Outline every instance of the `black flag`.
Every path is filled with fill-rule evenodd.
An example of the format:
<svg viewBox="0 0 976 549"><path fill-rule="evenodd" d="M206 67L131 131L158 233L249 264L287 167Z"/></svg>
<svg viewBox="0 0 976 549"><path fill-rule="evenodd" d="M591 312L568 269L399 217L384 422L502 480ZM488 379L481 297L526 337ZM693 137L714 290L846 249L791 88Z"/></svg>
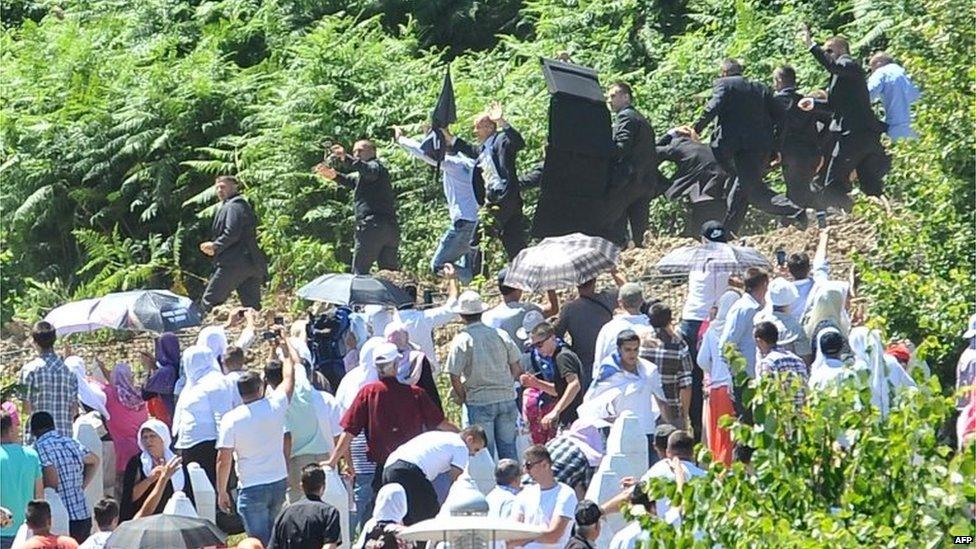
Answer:
<svg viewBox="0 0 976 549"><path fill-rule="evenodd" d="M446 73L441 92L437 102L431 114L431 130L425 137L421 144L421 148L427 156L438 162L443 160L446 150L446 144L439 129L446 128L457 120L455 97L449 67Z"/></svg>

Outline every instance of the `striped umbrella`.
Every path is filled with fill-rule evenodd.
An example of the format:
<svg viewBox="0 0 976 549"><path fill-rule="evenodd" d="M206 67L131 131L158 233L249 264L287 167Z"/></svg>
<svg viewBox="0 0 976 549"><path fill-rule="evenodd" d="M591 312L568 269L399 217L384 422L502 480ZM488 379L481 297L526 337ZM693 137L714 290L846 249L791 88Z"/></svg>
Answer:
<svg viewBox="0 0 976 549"><path fill-rule="evenodd" d="M107 540L105 544L105 548L148 549L164 548L173 549L196 549L223 544L228 537L208 520L174 515L158 514L121 523Z"/></svg>
<svg viewBox="0 0 976 549"><path fill-rule="evenodd" d="M576 286L595 278L599 273L613 268L619 260L620 251L617 246L603 238L585 235L581 233L573 233L568 235L545 238L539 244L522 250L512 262L508 269L505 279L505 285L529 291L539 292Z"/></svg>
<svg viewBox="0 0 976 549"><path fill-rule="evenodd" d="M656 268L663 273L676 274L686 274L696 269L702 269L707 264L713 269L731 272L741 272L752 267L768 269L772 267L769 260L754 248L723 243L710 242L705 244L680 247L668 253L656 264Z"/></svg>

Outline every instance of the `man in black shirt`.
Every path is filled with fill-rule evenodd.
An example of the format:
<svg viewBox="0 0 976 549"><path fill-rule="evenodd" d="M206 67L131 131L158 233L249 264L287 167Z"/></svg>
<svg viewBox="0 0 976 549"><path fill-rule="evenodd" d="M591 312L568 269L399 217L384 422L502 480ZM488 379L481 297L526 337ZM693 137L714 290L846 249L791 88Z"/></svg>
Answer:
<svg viewBox="0 0 976 549"><path fill-rule="evenodd" d="M257 245L256 228L258 221L252 207L238 192L238 181L234 176L222 175L215 180L216 193L222 204L215 217L212 228L214 240L201 243L199 247L202 253L213 258L214 269L201 299L202 309L207 310L226 301L232 291L236 290L243 306L261 310L261 286L267 274L267 260Z"/></svg>
<svg viewBox="0 0 976 549"><path fill-rule="evenodd" d="M269 549L335 549L341 544L341 532L340 515L334 507L320 500L325 489L326 478L323 469L317 464L308 464L302 470L301 485L306 498L290 505L283 510L276 519L273 528Z"/></svg>
<svg viewBox="0 0 976 549"><path fill-rule="evenodd" d="M578 502L575 514L575 530L574 534L565 547L565 549L596 549L596 540L600 537L601 527L601 520L603 513L599 505L592 501L584 499Z"/></svg>
<svg viewBox="0 0 976 549"><path fill-rule="evenodd" d="M582 365L578 356L563 343L557 340L553 326L547 322L543 322L532 329L530 335L532 350L537 351L542 361L550 358L555 367L555 371L551 373L552 382L539 377L531 376L521 377L524 385L526 381L532 386L558 399L553 409L541 419L542 426L547 429L553 429L557 424L567 427L577 419L577 408L582 402L584 390L581 383L582 375Z"/></svg>
<svg viewBox="0 0 976 549"><path fill-rule="evenodd" d="M649 203L660 192L656 185L656 161L654 132L650 122L632 106L632 88L624 82L617 82L610 86L607 93L608 103L613 113L613 124L614 160L611 179L611 194L617 207L611 210L608 218L622 225L624 234L629 221L630 238L636 246L642 247L649 220Z"/></svg>
<svg viewBox="0 0 976 549"><path fill-rule="evenodd" d="M786 113L779 136L782 173L787 187L786 197L801 207L811 207L818 210L822 209L817 194L812 191L811 185L824 157L820 148L820 127L829 123L830 115L826 110L803 111L798 105L803 96L797 90L796 72L791 66L785 65L775 69L773 73L774 97L783 107Z"/></svg>
<svg viewBox="0 0 976 549"><path fill-rule="evenodd" d="M323 164L316 166L316 172L322 176L354 190L354 199L356 227L352 269L354 274L367 274L375 261L380 269L399 270L398 248L399 244L399 232L394 203L395 197L391 184L389 173L376 157L376 147L370 140L360 140L355 143L351 157L340 144L332 146L331 166Z"/></svg>

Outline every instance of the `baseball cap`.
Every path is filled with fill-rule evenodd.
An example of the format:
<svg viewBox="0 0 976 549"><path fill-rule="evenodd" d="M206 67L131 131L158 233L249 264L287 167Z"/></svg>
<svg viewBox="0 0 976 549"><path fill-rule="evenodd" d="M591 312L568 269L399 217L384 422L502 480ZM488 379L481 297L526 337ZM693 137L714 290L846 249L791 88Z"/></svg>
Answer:
<svg viewBox="0 0 976 549"><path fill-rule="evenodd" d="M516 334L519 339L528 340L532 330L545 321L545 319L541 312L534 310L529 310L523 317L522 326L516 330Z"/></svg>
<svg viewBox="0 0 976 549"><path fill-rule="evenodd" d="M590 500L584 499L579 502L576 508L575 515L576 524L580 526L588 526L596 524L602 516L602 511L596 503Z"/></svg>
<svg viewBox="0 0 976 549"><path fill-rule="evenodd" d="M387 342L383 342L376 345L373 352L373 357L374 363L385 363L392 362L398 359L401 354L395 344Z"/></svg>
<svg viewBox="0 0 976 549"><path fill-rule="evenodd" d="M844 336L838 332L831 330L833 331L824 332L820 337L821 348L825 354L834 354L838 353L843 349L845 341Z"/></svg>
<svg viewBox="0 0 976 549"><path fill-rule="evenodd" d="M774 278L770 284L768 290L770 302L774 306L783 307L792 305L799 297L798 291L793 283L783 278Z"/></svg>
<svg viewBox="0 0 976 549"><path fill-rule="evenodd" d="M701 232L702 236L708 240L715 242L728 242L728 234L726 228L719 221L711 220L706 222L702 225Z"/></svg>

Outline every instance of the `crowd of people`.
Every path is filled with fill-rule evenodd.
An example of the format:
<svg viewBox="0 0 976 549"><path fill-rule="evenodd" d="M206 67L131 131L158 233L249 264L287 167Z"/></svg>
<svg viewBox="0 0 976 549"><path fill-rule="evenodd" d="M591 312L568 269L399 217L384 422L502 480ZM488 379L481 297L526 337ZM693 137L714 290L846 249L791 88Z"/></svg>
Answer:
<svg viewBox="0 0 976 549"><path fill-rule="evenodd" d="M490 516L539 527L542 533L507 546L546 549L595 547L605 520L627 503L642 504L660 519L677 525L681 512L663 499L651 502L641 486L652 477L685 484L705 474L695 463L695 444L706 445L717 462L750 461L750 449L736 444L721 420L725 415L752 421L741 394L745 386L724 352L730 346L744 357L746 379L780 379L799 407L812 393L868 375L874 403L885 414L891 400L925 368L908 341L885 345L850 305L854 287L831 278L828 260L829 228L821 228L816 255L798 252L783 258L775 272L704 261L688 273L686 300L679 312L613 270L613 286L601 290L596 278L581 283L566 303L550 290L543 306L532 303L498 273L499 304L491 307L475 289L459 290L481 271L478 244L479 209L484 207L510 261L528 244L517 158L524 142L496 104L475 119L476 146L441 128L447 148L441 159L397 128L395 139L409 154L440 168L451 221L431 260L431 270L449 284L448 302L431 308L353 310L341 339L344 351L340 375L316 369L307 321L259 314L267 259L256 243L258 220L231 175L216 178L221 205L214 222L214 239L199 246L216 266L201 301L205 310L225 302L235 289L243 306L231 311L225 323L204 327L194 344L184 348L175 333L158 336L153 352L141 352L146 379L140 385L128 363L108 368L95 356L93 372L68 348L59 354L54 326L38 321L31 334L39 356L22 368L20 406L4 403L1 505L10 512L0 534L0 548L11 547L20 528L22 548L101 548L119 523L164 512L172 500L196 504L187 465L197 463L215 491L220 525L239 520L247 538L239 547L336 547L344 534L358 547L404 547L401 528L435 517L474 456L491 455L496 485L486 496ZM807 209L849 208L853 172L866 194L880 195L887 162L871 100L883 100L891 139L911 137L909 105L919 96L902 69L883 53L872 58L870 80L839 36L815 46L806 31L804 38L817 61L832 75L825 98L798 94L795 70L785 65L774 72L775 91L743 77L741 63L725 60L712 97L696 124L672 129L657 143L649 121L634 108L631 87L619 81L606 94L614 117L620 222L635 245L643 243L651 198L688 196L704 249L725 247L751 205L806 227ZM348 152L339 144L315 173L354 190L356 225L352 272L366 275L372 267L398 269L399 228L390 176L369 140L361 140ZM584 499L607 449L609 426L630 417L647 442L643 477L624 479L620 493L602 502ZM116 451L110 470L72 436L77 420L95 414ZM348 522L323 498L334 471L342 474L351 499ZM973 343L960 361L959 385L972 386L976 361L976 315L965 335ZM99 468L110 471L111 497L91 502L84 492ZM632 547L646 535L635 521L612 535L611 547ZM782 167L788 193L777 196L762 179L776 163ZM455 321L461 325L440 358L434 345L436 331ZM44 492L54 492L67 513L67 524L57 524ZM462 408L457 424L445 415L446 398ZM657 169L665 159L677 164L670 182ZM710 147L697 137L717 118ZM970 396L958 403L964 419L973 417ZM440 394L435 379L446 378L450 394ZM963 421L960 440L974 427Z"/></svg>

